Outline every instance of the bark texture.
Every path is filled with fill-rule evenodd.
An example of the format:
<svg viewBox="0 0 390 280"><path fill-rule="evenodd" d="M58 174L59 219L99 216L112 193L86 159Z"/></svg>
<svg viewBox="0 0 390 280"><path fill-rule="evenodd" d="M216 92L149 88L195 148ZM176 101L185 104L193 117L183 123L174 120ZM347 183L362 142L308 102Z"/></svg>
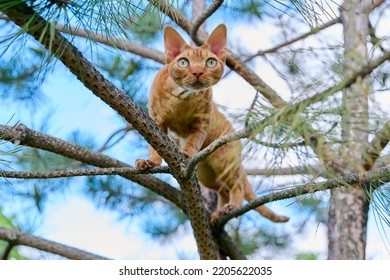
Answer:
<svg viewBox="0 0 390 280"><path fill-rule="evenodd" d="M369 205L369 201L358 183L348 187L344 187L331 191L331 196L328 223L328 259L365 259L366 235ZM345 174L356 172L365 172L364 152L368 149L368 105L369 83L368 78L359 78L354 84L344 90L343 95L342 136L345 146L341 148L341 156L344 161L344 167L337 170L338 173ZM344 75L347 79L354 70L360 68L367 63L367 39L369 32L368 6L372 5L372 0L346 0L341 10L341 14L344 36Z"/></svg>

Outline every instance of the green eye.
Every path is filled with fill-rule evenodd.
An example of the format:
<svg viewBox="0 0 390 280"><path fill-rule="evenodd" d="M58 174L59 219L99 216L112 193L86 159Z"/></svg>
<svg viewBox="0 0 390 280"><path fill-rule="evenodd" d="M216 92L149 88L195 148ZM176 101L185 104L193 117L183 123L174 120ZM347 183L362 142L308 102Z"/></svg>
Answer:
<svg viewBox="0 0 390 280"><path fill-rule="evenodd" d="M179 67L184 68L188 67L189 65L189 61L187 59L183 58L182 58L180 59L179 59L177 63L178 63Z"/></svg>
<svg viewBox="0 0 390 280"><path fill-rule="evenodd" d="M216 66L217 64L217 60L213 58L209 58L206 62L207 67L210 67L211 68Z"/></svg>

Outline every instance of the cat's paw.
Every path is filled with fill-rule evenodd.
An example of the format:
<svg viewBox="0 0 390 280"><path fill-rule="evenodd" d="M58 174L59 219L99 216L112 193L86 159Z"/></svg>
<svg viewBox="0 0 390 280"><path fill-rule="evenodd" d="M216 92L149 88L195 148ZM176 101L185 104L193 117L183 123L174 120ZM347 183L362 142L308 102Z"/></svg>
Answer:
<svg viewBox="0 0 390 280"><path fill-rule="evenodd" d="M192 156L192 155L189 151L183 150L182 152L187 159L191 158Z"/></svg>
<svg viewBox="0 0 390 280"><path fill-rule="evenodd" d="M137 159L135 163L137 169L141 170L145 170L155 166L158 166L159 164L152 161L151 160Z"/></svg>
<svg viewBox="0 0 390 280"><path fill-rule="evenodd" d="M231 204L225 204L223 208L222 207L223 214L227 214L228 213L234 209L234 206Z"/></svg>
<svg viewBox="0 0 390 280"><path fill-rule="evenodd" d="M231 204L226 204L220 209L215 211L211 216L211 223L214 224L215 224L218 219L223 215L228 213L234 209L234 206Z"/></svg>

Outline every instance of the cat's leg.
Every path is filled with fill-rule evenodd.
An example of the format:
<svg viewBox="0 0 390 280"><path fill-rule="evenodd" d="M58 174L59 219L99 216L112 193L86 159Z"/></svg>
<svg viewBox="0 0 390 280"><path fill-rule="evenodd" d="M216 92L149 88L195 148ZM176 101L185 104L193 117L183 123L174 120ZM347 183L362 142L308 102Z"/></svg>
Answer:
<svg viewBox="0 0 390 280"><path fill-rule="evenodd" d="M215 223L220 216L226 212L223 209L225 205L229 202L229 191L221 182L217 180L217 177L212 168L208 165L206 161L201 161L197 167L197 176L202 186L206 187L213 190L217 192L218 197L217 208L211 215L211 223Z"/></svg>
<svg viewBox="0 0 390 280"><path fill-rule="evenodd" d="M220 216L229 212L234 209L241 207L244 197L244 184L240 177L240 165L241 161L239 157L239 146L233 143L228 143L228 144L218 149L205 160L214 175L212 188L218 192L219 198L218 208L212 215L212 222L215 222Z"/></svg>
<svg viewBox="0 0 390 280"><path fill-rule="evenodd" d="M150 145L148 146L149 152L149 156L147 160L143 159L137 159L136 162L136 168L142 170L144 170L152 167L161 165L162 161L162 158L154 148ZM166 133L167 133L167 128L165 125L161 124L159 124L160 128Z"/></svg>
<svg viewBox="0 0 390 280"><path fill-rule="evenodd" d="M194 122L191 128L191 132L186 139L186 140L182 149L182 151L187 158L190 158L194 156L200 151L207 136L206 121L202 120L203 119L199 119L195 121Z"/></svg>
<svg viewBox="0 0 390 280"><path fill-rule="evenodd" d="M217 192L218 196L218 205L216 211L213 212L211 216L211 223L213 223L213 224L217 221L219 217L231 211L233 208L231 204L229 204L229 190L226 188L219 188L221 189ZM218 182L215 186L219 186Z"/></svg>
<svg viewBox="0 0 390 280"><path fill-rule="evenodd" d="M147 160L143 159L137 159L136 162L136 168L142 170L144 170L152 167L161 165L162 161L162 159L161 157L153 147L149 145L148 147L149 151L149 157Z"/></svg>

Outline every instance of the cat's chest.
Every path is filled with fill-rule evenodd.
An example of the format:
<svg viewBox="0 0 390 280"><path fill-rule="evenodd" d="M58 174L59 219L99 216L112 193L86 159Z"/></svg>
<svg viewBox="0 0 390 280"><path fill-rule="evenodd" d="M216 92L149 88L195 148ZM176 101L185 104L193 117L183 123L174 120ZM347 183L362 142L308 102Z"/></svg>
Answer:
<svg viewBox="0 0 390 280"><path fill-rule="evenodd" d="M208 100L208 93L201 93L195 94L190 92L188 96L183 96L188 93L184 92L181 96L171 96L169 100L165 105L164 115L165 122L170 130L174 131L174 132L183 137L187 136L189 134L194 123L199 117L203 117L210 112L210 100Z"/></svg>

